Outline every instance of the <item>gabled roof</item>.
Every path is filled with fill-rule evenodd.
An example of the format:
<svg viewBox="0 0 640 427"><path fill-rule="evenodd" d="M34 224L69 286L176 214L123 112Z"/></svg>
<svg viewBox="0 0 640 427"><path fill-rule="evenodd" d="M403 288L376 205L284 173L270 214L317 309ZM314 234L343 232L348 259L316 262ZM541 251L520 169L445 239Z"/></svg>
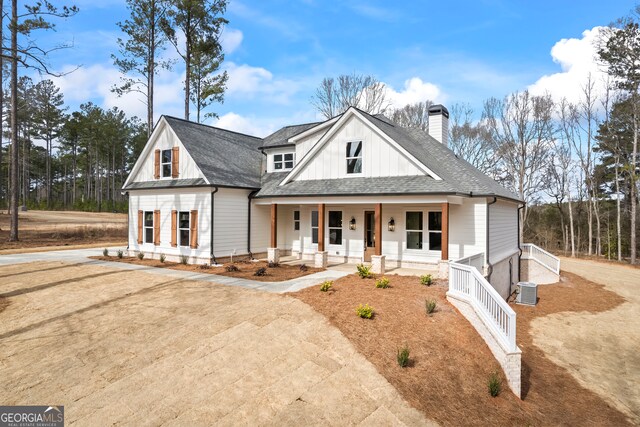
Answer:
<svg viewBox="0 0 640 427"><path fill-rule="evenodd" d="M307 130L316 126L323 122L315 122L306 124L287 126L282 128L270 135L266 137L263 141L262 148L272 148L291 145L295 145L287 141L292 137L301 133L305 132Z"/></svg>
<svg viewBox="0 0 640 427"><path fill-rule="evenodd" d="M261 138L246 135L169 116L163 116L180 141L185 147L211 185L220 186L258 189L261 185L262 157L259 148L262 144Z"/></svg>
<svg viewBox="0 0 640 427"><path fill-rule="evenodd" d="M262 181L262 188L255 197L289 196L378 194L441 194L462 195L495 196L513 200L520 200L519 197L467 162L457 156L448 148L420 129L404 128L395 124L385 117L377 117L358 110L361 115L442 179L436 180L429 176L418 176L371 178L349 178L329 180L305 181L291 181L281 185L285 177L282 173L264 174Z"/></svg>

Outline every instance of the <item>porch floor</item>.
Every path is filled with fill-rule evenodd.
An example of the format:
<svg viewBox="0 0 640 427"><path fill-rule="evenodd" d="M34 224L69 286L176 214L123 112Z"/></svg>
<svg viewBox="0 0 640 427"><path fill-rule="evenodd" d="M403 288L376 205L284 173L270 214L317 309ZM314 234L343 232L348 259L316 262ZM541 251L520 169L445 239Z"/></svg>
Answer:
<svg viewBox="0 0 640 427"><path fill-rule="evenodd" d="M386 269L385 274L395 274L409 276L419 276L427 274L438 275L437 265L432 268L427 268L421 269L411 268L395 267ZM344 272L356 273L356 266L360 263L332 263L330 262L327 268L329 270ZM312 264L314 261L299 259L295 256L282 256L280 259L280 263L289 265ZM372 265L368 262L365 262L364 265Z"/></svg>

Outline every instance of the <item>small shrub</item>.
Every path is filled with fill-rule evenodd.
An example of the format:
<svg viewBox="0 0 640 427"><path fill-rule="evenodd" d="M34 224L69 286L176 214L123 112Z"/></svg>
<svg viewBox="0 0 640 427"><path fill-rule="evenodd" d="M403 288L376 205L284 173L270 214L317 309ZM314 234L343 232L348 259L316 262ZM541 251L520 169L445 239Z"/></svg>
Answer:
<svg viewBox="0 0 640 427"><path fill-rule="evenodd" d="M366 266L363 264L358 264L357 267L357 273L359 277L363 279L372 277L374 275L371 271L371 267L370 266Z"/></svg>
<svg viewBox="0 0 640 427"><path fill-rule="evenodd" d="M103 255L104 257L108 257L109 255L109 251L106 247L104 250L103 248Z"/></svg>
<svg viewBox="0 0 640 427"><path fill-rule="evenodd" d="M435 300L428 299L426 300L425 301L425 306L426 312L429 316L430 315L435 311L437 304Z"/></svg>
<svg viewBox="0 0 640 427"><path fill-rule="evenodd" d="M210 269L210 265L205 263L204 263L199 266L200 269L206 270Z"/></svg>
<svg viewBox="0 0 640 427"><path fill-rule="evenodd" d="M159 259L161 263L164 263L166 259L166 255L162 253L161 252Z"/></svg>
<svg viewBox="0 0 640 427"><path fill-rule="evenodd" d="M431 274L426 274L428 275L424 275L420 276L420 282L422 285L429 286L432 284L432 278Z"/></svg>
<svg viewBox="0 0 640 427"><path fill-rule="evenodd" d="M361 304L356 308L356 312L358 316L362 318L371 319L374 313L374 308L366 304L364 306Z"/></svg>
<svg viewBox="0 0 640 427"><path fill-rule="evenodd" d="M489 393L492 397L496 397L500 394L501 390L501 380L497 372L493 372L490 376L488 382L488 387Z"/></svg>
<svg viewBox="0 0 640 427"><path fill-rule="evenodd" d="M306 264L302 264L299 266L299 270L302 272L304 272L308 271L308 266L307 268Z"/></svg>
<svg viewBox="0 0 640 427"><path fill-rule="evenodd" d="M144 254L143 252L139 252L137 255L137 257L139 260L143 260L145 255Z"/></svg>
<svg viewBox="0 0 640 427"><path fill-rule="evenodd" d="M408 366L409 360L409 353L410 355L409 349L407 345L405 345L402 349L398 349L397 352L397 361L400 367L404 368L404 367Z"/></svg>
<svg viewBox="0 0 640 427"><path fill-rule="evenodd" d="M321 284L320 291L325 292L329 291L332 287L333 283L333 281L326 281Z"/></svg>
<svg viewBox="0 0 640 427"><path fill-rule="evenodd" d="M188 263L189 257L186 255L181 255L179 259L180 259L180 263L183 265L186 265Z"/></svg>
<svg viewBox="0 0 640 427"><path fill-rule="evenodd" d="M376 280L375 284L376 288L381 288L385 289L390 287L390 282L388 278L384 277L383 277L380 279Z"/></svg>
<svg viewBox="0 0 640 427"><path fill-rule="evenodd" d="M238 272L240 271L238 267L234 264L230 264L226 266L225 269L228 272Z"/></svg>
<svg viewBox="0 0 640 427"><path fill-rule="evenodd" d="M268 268L275 268L279 267L279 263L270 261L268 263Z"/></svg>
<svg viewBox="0 0 640 427"><path fill-rule="evenodd" d="M254 274L254 276L266 276L267 272L266 268L262 267L264 268L259 268Z"/></svg>
<svg viewBox="0 0 640 427"><path fill-rule="evenodd" d="M122 250L118 250L117 253L117 257L120 259L124 258L123 257L123 252Z"/></svg>

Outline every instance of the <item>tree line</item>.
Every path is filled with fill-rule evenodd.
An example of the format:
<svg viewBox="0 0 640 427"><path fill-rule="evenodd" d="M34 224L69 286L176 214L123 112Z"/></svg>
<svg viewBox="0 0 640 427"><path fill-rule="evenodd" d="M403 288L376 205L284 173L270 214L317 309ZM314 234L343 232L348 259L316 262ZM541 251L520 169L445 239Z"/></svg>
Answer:
<svg viewBox="0 0 640 427"><path fill-rule="evenodd" d="M127 176L153 129L154 121L154 79L161 70L173 68L177 64L161 54L170 47L175 50L185 70L184 91L184 118L191 119L193 106L197 122L215 115L208 107L223 100L228 76L219 70L224 58L220 38L225 25L226 0L127 0L129 18L116 24L122 30L122 37L118 39L118 52L112 54L112 60L124 77L111 89L119 96L136 93L147 108L146 122L127 116L121 108L105 109L90 102L83 103L76 111L70 112L64 101L64 94L48 76L62 76L49 65L51 54L69 45L48 46L37 33L55 29L57 20L70 18L79 13L77 6L58 6L47 0L35 0L30 4L14 0L5 8L4 0L0 0L0 69L2 80L0 87L0 110L3 114L0 123L0 205L6 206L11 215L11 241L18 240L18 210L31 207L94 210L126 210L126 201L120 190ZM34 75L45 76L38 81L33 80Z"/></svg>
<svg viewBox="0 0 640 427"><path fill-rule="evenodd" d="M566 99L556 100L550 94L534 95L528 91L516 92L501 98L492 97L483 102L482 110L477 114L470 105L461 103L450 106L449 149L510 189L526 203L520 211L520 240L532 242L551 250L575 256L579 253L637 262L638 144L640 104L640 5L626 17L622 18L602 32L596 47L598 60L608 74L601 86L591 74L582 82L579 100L572 102ZM432 103L428 100L398 108L392 108L386 86L372 76L354 74L324 78L311 101L318 112L328 118L343 112L352 105L372 114L382 113L401 126L428 129L428 108ZM607 90L596 90L603 85Z"/></svg>

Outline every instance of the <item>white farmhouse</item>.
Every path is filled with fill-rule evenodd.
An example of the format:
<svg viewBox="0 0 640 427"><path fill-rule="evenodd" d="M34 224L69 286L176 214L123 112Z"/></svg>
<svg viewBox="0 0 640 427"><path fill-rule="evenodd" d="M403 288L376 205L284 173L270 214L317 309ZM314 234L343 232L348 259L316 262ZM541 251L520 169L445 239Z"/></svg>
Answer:
<svg viewBox="0 0 640 427"><path fill-rule="evenodd" d="M429 133L400 127L381 115L373 116L354 108L327 121L285 127L263 139L165 116L161 118L122 189L129 194L129 250L157 258L162 253L172 260L186 255L192 263L218 263L233 256L248 256L276 260L285 255L291 255L325 267L330 263L352 263L371 262L377 272L399 266L430 269L446 274L448 261L464 259L482 272L505 299L519 278L521 248L518 230L518 207L524 204L518 197L447 149L448 110L439 104L429 109Z"/></svg>

